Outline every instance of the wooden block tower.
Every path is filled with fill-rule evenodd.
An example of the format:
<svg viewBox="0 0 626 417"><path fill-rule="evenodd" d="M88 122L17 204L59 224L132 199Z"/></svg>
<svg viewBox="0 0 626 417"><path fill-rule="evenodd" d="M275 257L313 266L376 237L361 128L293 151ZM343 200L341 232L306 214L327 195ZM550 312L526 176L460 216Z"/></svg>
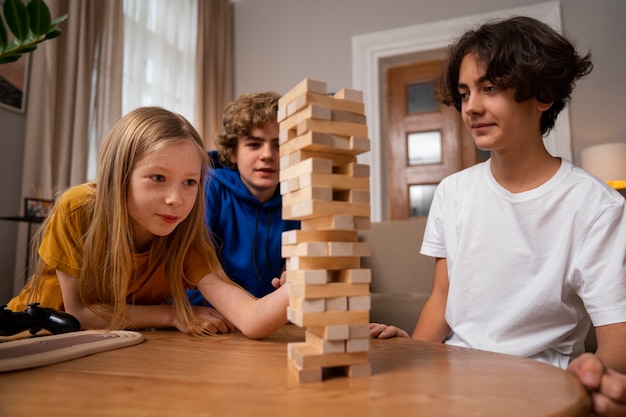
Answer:
<svg viewBox="0 0 626 417"><path fill-rule="evenodd" d="M327 94L325 82L305 79L279 100L278 119L280 127L280 188L283 200L283 219L301 220L301 229L284 232L282 236L282 254L286 259L286 271L290 297L288 315L290 322L306 329L305 341L288 345L289 367L301 382L321 381L328 372L338 371L351 377L370 375L369 350L370 270L361 268L361 257L370 255L369 243L358 242L358 230L370 228L370 197L369 166L357 163L357 155L369 151L370 147L361 91L344 89L331 96Z"/></svg>

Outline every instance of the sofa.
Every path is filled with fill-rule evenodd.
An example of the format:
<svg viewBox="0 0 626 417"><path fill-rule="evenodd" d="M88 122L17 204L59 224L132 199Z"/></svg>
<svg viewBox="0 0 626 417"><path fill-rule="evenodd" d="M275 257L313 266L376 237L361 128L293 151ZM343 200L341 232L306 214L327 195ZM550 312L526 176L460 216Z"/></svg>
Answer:
<svg viewBox="0 0 626 417"><path fill-rule="evenodd" d="M362 258L362 267L371 269L372 277L370 292L371 300L370 321L388 324L401 328L411 334L414 328L422 308L431 291L434 272L435 259L419 254L427 217L416 217L408 220L372 222L369 230L359 231L359 240L369 242L371 247L371 256Z"/></svg>

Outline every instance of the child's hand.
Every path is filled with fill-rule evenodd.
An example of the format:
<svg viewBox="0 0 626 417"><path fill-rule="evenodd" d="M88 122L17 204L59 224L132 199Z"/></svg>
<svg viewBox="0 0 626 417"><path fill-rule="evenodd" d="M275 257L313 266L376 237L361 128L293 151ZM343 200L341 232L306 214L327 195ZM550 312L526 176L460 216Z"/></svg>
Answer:
<svg viewBox="0 0 626 417"><path fill-rule="evenodd" d="M399 337L410 338L407 332L401 329L394 326L389 326L384 324L374 323L370 323L370 337L375 338L383 339L395 337Z"/></svg>
<svg viewBox="0 0 626 417"><path fill-rule="evenodd" d="M592 415L595 416L615 417L626 416L626 375L617 372L611 369L607 369L598 357L590 353L585 353L572 361L568 367L567 370L575 375L585 387L589 390L592 402Z"/></svg>
<svg viewBox="0 0 626 417"><path fill-rule="evenodd" d="M228 333L233 331L234 327L223 315L213 308L198 306L192 306L194 315L199 321L200 325L195 328L186 328L176 320L175 325L178 330L184 333L203 334L213 334Z"/></svg>
<svg viewBox="0 0 626 417"><path fill-rule="evenodd" d="M273 278L271 282L274 288L279 288L286 283L286 272L284 271L281 275L281 277L279 278Z"/></svg>

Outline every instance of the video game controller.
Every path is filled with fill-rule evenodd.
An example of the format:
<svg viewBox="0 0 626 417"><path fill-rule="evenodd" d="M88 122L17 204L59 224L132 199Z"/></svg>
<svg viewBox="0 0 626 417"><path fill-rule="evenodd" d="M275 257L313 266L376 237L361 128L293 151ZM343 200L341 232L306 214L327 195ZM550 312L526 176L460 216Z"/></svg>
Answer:
<svg viewBox="0 0 626 417"><path fill-rule="evenodd" d="M8 336L19 333L28 329L33 336L42 329L46 330L54 334L58 334L72 332L80 330L80 322L73 316L65 312L59 311L49 308L39 307L39 303L28 304L28 308L22 312L13 312L4 305L0 311L0 336Z"/></svg>

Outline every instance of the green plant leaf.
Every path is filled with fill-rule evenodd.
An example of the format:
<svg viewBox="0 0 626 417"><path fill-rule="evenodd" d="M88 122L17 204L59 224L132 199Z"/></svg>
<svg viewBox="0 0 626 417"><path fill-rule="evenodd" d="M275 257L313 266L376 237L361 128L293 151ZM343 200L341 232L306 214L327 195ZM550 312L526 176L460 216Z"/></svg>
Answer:
<svg viewBox="0 0 626 417"><path fill-rule="evenodd" d="M62 33L61 29L57 28L53 28L55 29L51 29L48 33L47 32L44 38L46 40L55 38L61 35Z"/></svg>
<svg viewBox="0 0 626 417"><path fill-rule="evenodd" d="M20 0L5 0L3 7L4 14L7 25L17 40L21 42L27 38L28 34L29 19L26 7Z"/></svg>
<svg viewBox="0 0 626 417"><path fill-rule="evenodd" d="M0 64L9 63L17 61L21 56L21 54L17 53L19 54L10 55L5 57L1 57L0 60Z"/></svg>
<svg viewBox="0 0 626 417"><path fill-rule="evenodd" d="M7 31L2 20L0 15L0 54L4 49L7 44L8 40L8 38Z"/></svg>
<svg viewBox="0 0 626 417"><path fill-rule="evenodd" d="M51 22L51 16L48 8L43 0L32 0L28 3L27 7L29 18L30 29L36 37L44 35L48 32Z"/></svg>

